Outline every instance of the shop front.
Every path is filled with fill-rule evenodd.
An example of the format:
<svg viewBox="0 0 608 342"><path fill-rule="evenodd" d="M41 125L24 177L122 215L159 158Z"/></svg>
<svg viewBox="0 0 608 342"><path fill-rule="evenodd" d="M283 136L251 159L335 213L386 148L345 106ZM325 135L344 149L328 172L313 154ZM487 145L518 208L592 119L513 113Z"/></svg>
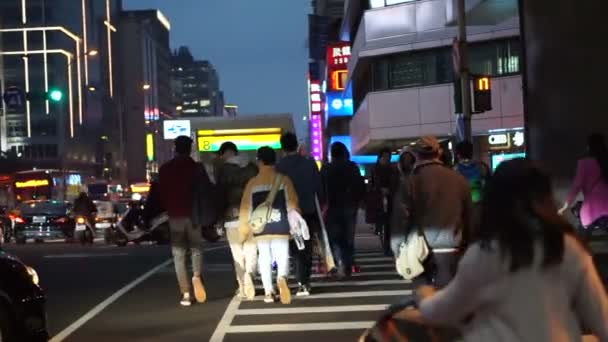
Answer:
<svg viewBox="0 0 608 342"><path fill-rule="evenodd" d="M525 135L522 129L517 129L515 130L502 130L490 131L488 135L479 137L478 143L485 160L493 171L504 161L517 158L526 158L526 148Z"/></svg>

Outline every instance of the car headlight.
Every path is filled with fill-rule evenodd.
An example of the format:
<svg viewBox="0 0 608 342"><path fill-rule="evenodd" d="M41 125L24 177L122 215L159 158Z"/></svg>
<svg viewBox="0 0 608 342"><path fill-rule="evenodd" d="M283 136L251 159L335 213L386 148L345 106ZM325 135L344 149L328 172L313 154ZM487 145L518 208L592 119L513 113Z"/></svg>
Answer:
<svg viewBox="0 0 608 342"><path fill-rule="evenodd" d="M30 276L33 283L33 284L38 285L39 285L39 277L37 273L32 267L26 266L26 270L29 276Z"/></svg>

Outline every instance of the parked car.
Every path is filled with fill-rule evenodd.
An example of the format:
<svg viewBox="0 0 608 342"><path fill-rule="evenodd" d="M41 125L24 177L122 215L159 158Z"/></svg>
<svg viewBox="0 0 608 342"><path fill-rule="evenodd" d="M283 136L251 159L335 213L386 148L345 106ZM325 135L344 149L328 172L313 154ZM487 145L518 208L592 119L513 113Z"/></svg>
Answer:
<svg viewBox="0 0 608 342"><path fill-rule="evenodd" d="M0 248L0 341L8 342L27 341L37 342L47 341L49 336L46 325L45 303L46 299L45 295L39 284L38 276L34 269L25 265L15 257L8 254Z"/></svg>
<svg viewBox="0 0 608 342"><path fill-rule="evenodd" d="M22 244L26 243L27 239L33 239L37 242L42 242L49 239L62 239L71 240L74 235L75 223L73 218L70 214L71 208L71 204L63 201L44 200L42 201L29 201L21 203L18 207L14 219L14 230L15 240L18 244Z"/></svg>

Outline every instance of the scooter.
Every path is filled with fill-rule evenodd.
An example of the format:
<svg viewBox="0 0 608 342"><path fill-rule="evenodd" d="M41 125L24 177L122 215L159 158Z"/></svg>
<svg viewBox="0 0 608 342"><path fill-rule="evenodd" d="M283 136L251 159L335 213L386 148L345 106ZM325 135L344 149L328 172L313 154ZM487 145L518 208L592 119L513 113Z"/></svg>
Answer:
<svg viewBox="0 0 608 342"><path fill-rule="evenodd" d="M96 235L94 226L91 223L87 217L79 215L75 219L75 233L74 235L75 239L83 245L89 244L93 245L95 236Z"/></svg>
<svg viewBox="0 0 608 342"><path fill-rule="evenodd" d="M143 208L135 206L128 209L114 227L110 228L110 239L118 246L124 247L130 242L137 244L144 242L155 242L158 244L168 244L170 241L169 218L167 213L162 213L153 219L146 225L143 215Z"/></svg>

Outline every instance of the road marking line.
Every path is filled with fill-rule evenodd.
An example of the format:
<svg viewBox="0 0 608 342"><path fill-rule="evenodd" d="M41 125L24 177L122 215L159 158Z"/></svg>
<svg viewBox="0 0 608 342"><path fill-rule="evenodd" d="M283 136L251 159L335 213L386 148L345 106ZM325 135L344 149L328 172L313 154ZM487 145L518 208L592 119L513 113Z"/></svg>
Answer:
<svg viewBox="0 0 608 342"><path fill-rule="evenodd" d="M62 259L85 258L98 258L109 257L124 256L128 256L131 254L127 253L120 253L94 254L80 253L78 254L64 254L46 255L42 258L51 259Z"/></svg>
<svg viewBox="0 0 608 342"><path fill-rule="evenodd" d="M62 342L68 337L101 312L135 287L149 278L160 270L168 266L173 262L173 258L169 258L169 259L156 266L133 281L123 287L99 304L86 313L80 318L49 340L49 342ZM210 248L203 251L204 253L219 249L225 248L229 245L223 245Z"/></svg>
<svg viewBox="0 0 608 342"><path fill-rule="evenodd" d="M411 284L412 282L408 280L394 279L396 280L379 280L357 281L346 281L324 282L314 282L310 284L312 288L334 287L351 286L361 286L384 285L400 285ZM296 288L299 284L291 283L289 288ZM256 289L263 289L263 286L257 284Z"/></svg>
<svg viewBox="0 0 608 342"><path fill-rule="evenodd" d="M381 311L385 310L392 304L374 304L370 305L352 305L330 306L308 307L280 308L256 309L241 309L237 310L236 315L271 315L294 314L317 313L359 312Z"/></svg>
<svg viewBox="0 0 608 342"><path fill-rule="evenodd" d="M238 296L234 296L229 303L213 334L210 339L210 342L222 342L224 339L237 312L241 301Z"/></svg>
<svg viewBox="0 0 608 342"><path fill-rule="evenodd" d="M243 325L231 326L227 329L227 333L251 333L274 332L284 332L307 331L319 331L342 330L364 330L371 327L376 323L373 321L358 321L356 322L340 322L318 323L308 323L286 324L274 324L252 325Z"/></svg>
<svg viewBox="0 0 608 342"><path fill-rule="evenodd" d="M354 273L350 276L354 277L375 276L384 276L397 275L399 274L395 271L372 271L368 272L364 271L359 273ZM311 277L313 279L324 279L328 277L326 274L312 274ZM294 276L293 274L289 276L289 279L295 279L295 274ZM262 278L258 275L255 279L259 280Z"/></svg>
<svg viewBox="0 0 608 342"><path fill-rule="evenodd" d="M413 290L384 290L380 291L369 291L347 292L328 293L312 294L310 296L294 297L294 300L300 301L298 300L321 299L335 299L352 298L373 297L408 296L413 294ZM252 301L262 301L264 298L264 296L256 296Z"/></svg>

